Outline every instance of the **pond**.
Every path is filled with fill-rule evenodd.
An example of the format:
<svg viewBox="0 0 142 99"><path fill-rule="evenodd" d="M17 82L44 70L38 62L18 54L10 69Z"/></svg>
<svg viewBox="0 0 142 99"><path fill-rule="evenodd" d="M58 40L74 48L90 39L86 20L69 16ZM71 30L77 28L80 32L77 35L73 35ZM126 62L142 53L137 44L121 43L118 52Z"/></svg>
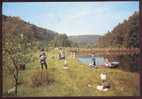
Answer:
<svg viewBox="0 0 142 99"><path fill-rule="evenodd" d="M140 67L140 65L138 63L139 55L129 56L131 55L124 55L122 56L117 57L113 58L112 59L111 61L109 57L99 56L95 56L96 65L101 66L99 65L104 65L109 59L110 61L108 62L114 63L115 62L119 62L120 64L119 63L119 68L124 70L131 71L138 71ZM92 62L92 57L90 56L79 56L78 59L80 63L88 65Z"/></svg>
<svg viewBox="0 0 142 99"><path fill-rule="evenodd" d="M92 57L90 56L80 56L79 58L79 62L87 65L92 62ZM95 57L96 65L104 65L106 63L107 59L102 56L97 56Z"/></svg>

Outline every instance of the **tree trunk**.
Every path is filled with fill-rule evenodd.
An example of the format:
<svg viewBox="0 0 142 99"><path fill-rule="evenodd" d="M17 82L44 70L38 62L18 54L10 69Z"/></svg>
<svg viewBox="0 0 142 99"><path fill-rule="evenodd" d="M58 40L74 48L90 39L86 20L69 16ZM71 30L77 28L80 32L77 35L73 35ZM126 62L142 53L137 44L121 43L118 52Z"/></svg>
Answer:
<svg viewBox="0 0 142 99"><path fill-rule="evenodd" d="M15 70L13 74L15 82L15 94L17 97L18 89L18 80L19 76L18 78L19 70L17 66L17 64L13 57L11 55L11 57L14 67Z"/></svg>
<svg viewBox="0 0 142 99"><path fill-rule="evenodd" d="M17 73L14 74L15 84L15 94L17 97L18 89L18 77L19 71L18 70L14 71Z"/></svg>

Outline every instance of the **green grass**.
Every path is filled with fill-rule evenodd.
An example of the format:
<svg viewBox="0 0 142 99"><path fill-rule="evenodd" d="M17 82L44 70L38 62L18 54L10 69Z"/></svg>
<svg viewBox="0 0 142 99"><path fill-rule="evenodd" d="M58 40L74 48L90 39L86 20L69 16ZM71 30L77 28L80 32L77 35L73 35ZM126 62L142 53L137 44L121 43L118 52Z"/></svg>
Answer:
<svg viewBox="0 0 142 99"><path fill-rule="evenodd" d="M79 63L77 59L72 59L68 56L67 60L69 68L68 70L64 70L63 67L63 61L55 58L53 60L52 56L57 56L57 50L53 50L47 53L48 57L47 61L48 63L48 71L44 70L43 72L47 72L48 73L48 77L54 79L52 83L44 85L44 84L40 86L36 87L33 87L31 83L32 77L33 74L40 75L41 71L38 57L39 57L39 52L32 52L31 55L32 61L31 63L27 65L27 69L25 71L21 72L21 76L23 80L23 84L19 85L18 92L18 96L138 96L139 94L139 75L140 74L123 71L119 69L99 68L95 69L91 69L86 66L86 65ZM108 78L112 86L110 90L106 92L101 92L97 90L96 91L96 86L101 83L101 81L99 77L100 73L104 73L103 72L107 73L109 75ZM7 83L8 85L8 81L5 81L6 84L4 85L5 87ZM92 87L88 87L88 84L91 84Z"/></svg>

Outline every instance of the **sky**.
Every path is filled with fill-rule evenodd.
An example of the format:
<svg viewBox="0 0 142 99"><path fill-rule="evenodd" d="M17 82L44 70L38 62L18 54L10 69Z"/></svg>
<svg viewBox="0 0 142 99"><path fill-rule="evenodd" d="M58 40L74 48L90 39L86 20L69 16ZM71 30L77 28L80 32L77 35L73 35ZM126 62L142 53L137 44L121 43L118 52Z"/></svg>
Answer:
<svg viewBox="0 0 142 99"><path fill-rule="evenodd" d="M48 29L61 33L66 33L68 36L73 35L89 35L93 34L98 35L103 35L107 32L112 30L117 24L122 22L130 16L136 11L139 11L139 3L138 1L128 2L127 1L123 2L122 1L116 2L117 1L113 2L108 1L110 2L24 2L19 3L15 2L3 3L2 8L2 12L4 15L11 16L18 16L25 21L29 22L38 26Z"/></svg>

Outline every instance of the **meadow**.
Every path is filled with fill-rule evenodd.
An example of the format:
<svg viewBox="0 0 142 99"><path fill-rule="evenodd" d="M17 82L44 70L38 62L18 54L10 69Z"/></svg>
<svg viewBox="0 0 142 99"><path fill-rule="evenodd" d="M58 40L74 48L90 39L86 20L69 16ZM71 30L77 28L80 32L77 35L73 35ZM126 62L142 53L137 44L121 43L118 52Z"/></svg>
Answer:
<svg viewBox="0 0 142 99"><path fill-rule="evenodd" d="M80 63L77 58L75 59L71 58L67 52L66 51L68 69L64 69L64 62L63 60L59 60L57 59L58 51L55 49L50 49L46 51L47 57L48 69L46 70L47 69L42 70L40 66L39 59L39 50L36 50L27 55L27 57L31 57L31 63L30 61L27 65L26 63L26 69L20 73L20 82L18 86L18 96L138 96L140 95L139 90L139 74L135 72L133 72L123 71L122 69L112 68L107 68L99 67L101 68L92 69L85 65ZM98 85L102 82L99 75L102 73L107 73L108 77L108 80L111 84L111 88L106 92L102 92L97 90L96 87ZM4 96L12 96L12 94L7 94L7 90L13 87L13 83L12 79L8 79L12 76L8 76L10 77L4 78L3 83L3 88Z"/></svg>

